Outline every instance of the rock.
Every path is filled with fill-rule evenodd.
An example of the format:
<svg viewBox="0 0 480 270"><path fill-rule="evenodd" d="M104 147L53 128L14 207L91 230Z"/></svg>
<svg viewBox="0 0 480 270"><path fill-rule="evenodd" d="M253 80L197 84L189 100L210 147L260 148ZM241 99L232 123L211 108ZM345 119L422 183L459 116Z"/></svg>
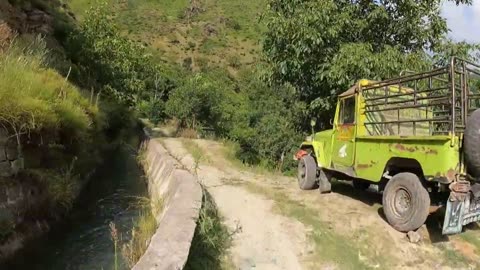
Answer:
<svg viewBox="0 0 480 270"><path fill-rule="evenodd" d="M0 176L3 177L9 177L13 175L13 174L10 163L9 161L2 161L4 162L0 162Z"/></svg>
<svg viewBox="0 0 480 270"><path fill-rule="evenodd" d="M27 12L27 17L28 27L29 31L34 32L36 32L44 34L49 34L53 32L53 17L47 13L43 11L36 9L31 11Z"/></svg>
<svg viewBox="0 0 480 270"><path fill-rule="evenodd" d="M3 129L5 128L0 128L0 145L2 145L6 144L9 139L10 135L7 130Z"/></svg>
<svg viewBox="0 0 480 270"><path fill-rule="evenodd" d="M407 233L407 237L411 243L416 243L420 242L422 238L420 234L418 232L414 231L410 231Z"/></svg>
<svg viewBox="0 0 480 270"><path fill-rule="evenodd" d="M6 154L6 158L11 161L16 160L18 157L18 151L16 143L14 141L10 141L7 145L5 149Z"/></svg>
<svg viewBox="0 0 480 270"><path fill-rule="evenodd" d="M15 160L12 162L11 163L11 170L13 174L18 174L20 170L24 169L24 159L22 158L18 158L20 159Z"/></svg>
<svg viewBox="0 0 480 270"><path fill-rule="evenodd" d="M6 189L2 188L1 190L0 188L0 206L8 201L8 197L7 194ZM0 209L2 208L1 206Z"/></svg>
<svg viewBox="0 0 480 270"><path fill-rule="evenodd" d="M2 48L2 46L6 46L14 37L14 33L7 23L1 20L0 21L0 48Z"/></svg>
<svg viewBox="0 0 480 270"><path fill-rule="evenodd" d="M426 224L423 225L423 226L419 228L416 232L420 235L422 242L424 242L431 243L430 234L428 231Z"/></svg>
<svg viewBox="0 0 480 270"><path fill-rule="evenodd" d="M1 144L0 146L0 162L8 160L7 159L6 152L5 153L5 149Z"/></svg>
<svg viewBox="0 0 480 270"><path fill-rule="evenodd" d="M215 26L209 23L207 23L204 27L204 31L205 35L210 36L215 35L217 34L217 30L216 30Z"/></svg>

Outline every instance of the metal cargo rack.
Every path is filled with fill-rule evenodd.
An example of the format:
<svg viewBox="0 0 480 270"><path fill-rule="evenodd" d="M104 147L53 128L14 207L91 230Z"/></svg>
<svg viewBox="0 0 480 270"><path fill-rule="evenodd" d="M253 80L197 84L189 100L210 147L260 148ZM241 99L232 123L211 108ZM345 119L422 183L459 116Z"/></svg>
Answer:
<svg viewBox="0 0 480 270"><path fill-rule="evenodd" d="M365 86L360 86L360 91L365 101L365 107L360 110L365 119L365 126L369 135L378 136L392 135L409 136L423 136L461 134L466 126L468 115L480 106L480 65L458 58L452 58L447 66L420 73L412 73L396 78L373 83Z"/></svg>

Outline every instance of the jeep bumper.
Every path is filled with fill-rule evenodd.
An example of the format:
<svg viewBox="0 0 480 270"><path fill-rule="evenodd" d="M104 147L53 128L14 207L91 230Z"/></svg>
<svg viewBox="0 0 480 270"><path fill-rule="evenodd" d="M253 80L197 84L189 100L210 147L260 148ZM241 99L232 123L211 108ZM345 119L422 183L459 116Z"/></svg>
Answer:
<svg viewBox="0 0 480 270"><path fill-rule="evenodd" d="M444 223L442 233L445 234L456 234L462 232L462 227L467 224L480 221L480 184L478 183L471 186L469 182L455 182L450 186L451 192L447 204Z"/></svg>

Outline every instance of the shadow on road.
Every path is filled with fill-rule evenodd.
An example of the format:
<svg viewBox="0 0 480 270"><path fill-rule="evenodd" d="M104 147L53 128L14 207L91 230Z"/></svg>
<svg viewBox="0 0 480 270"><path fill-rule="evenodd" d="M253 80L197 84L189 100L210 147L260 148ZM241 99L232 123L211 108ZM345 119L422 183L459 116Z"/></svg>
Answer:
<svg viewBox="0 0 480 270"><path fill-rule="evenodd" d="M362 202L370 206L379 205L380 207L377 211L379 216L386 222L388 222L383 211L382 202L382 194L371 190L359 190L354 188L349 182L340 181L338 182L332 182L332 192L333 192L349 197ZM450 241L448 235L442 235L442 230L444 218L444 210L445 209L441 208L428 216L426 223L426 230L428 234L429 239L432 244ZM471 230L480 231L480 224L475 223L465 226L464 229L466 231Z"/></svg>
<svg viewBox="0 0 480 270"><path fill-rule="evenodd" d="M347 182L332 182L332 192L344 195L362 202L370 206L377 204L381 205L382 201L382 194L380 193L368 190L363 190L355 189L352 185Z"/></svg>

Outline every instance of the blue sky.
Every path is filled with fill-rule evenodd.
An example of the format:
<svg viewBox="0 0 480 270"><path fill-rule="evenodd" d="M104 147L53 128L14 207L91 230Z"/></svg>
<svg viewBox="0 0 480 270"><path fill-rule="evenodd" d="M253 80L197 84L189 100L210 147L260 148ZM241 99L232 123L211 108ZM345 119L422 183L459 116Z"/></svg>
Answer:
<svg viewBox="0 0 480 270"><path fill-rule="evenodd" d="M473 6L468 6L464 5L456 6L453 1L444 2L442 9L442 14L447 20L448 26L451 31L449 34L450 37L457 41L478 42L480 43L480 0L473 0Z"/></svg>

